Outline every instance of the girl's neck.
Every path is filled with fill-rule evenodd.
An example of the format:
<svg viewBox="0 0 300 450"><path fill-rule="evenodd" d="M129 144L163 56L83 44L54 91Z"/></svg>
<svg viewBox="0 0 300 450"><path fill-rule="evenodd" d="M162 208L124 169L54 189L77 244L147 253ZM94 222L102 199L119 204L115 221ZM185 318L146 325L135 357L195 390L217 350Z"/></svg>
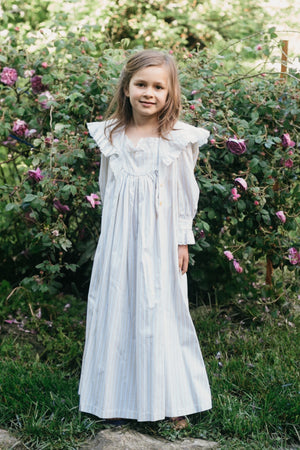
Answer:
<svg viewBox="0 0 300 450"><path fill-rule="evenodd" d="M147 120L140 120L138 121L132 120L132 122L127 126L125 131L127 136L131 138L133 137L137 138L133 140L145 137L157 137L159 136L158 129L158 122L156 118L149 120L149 118L145 119Z"/></svg>

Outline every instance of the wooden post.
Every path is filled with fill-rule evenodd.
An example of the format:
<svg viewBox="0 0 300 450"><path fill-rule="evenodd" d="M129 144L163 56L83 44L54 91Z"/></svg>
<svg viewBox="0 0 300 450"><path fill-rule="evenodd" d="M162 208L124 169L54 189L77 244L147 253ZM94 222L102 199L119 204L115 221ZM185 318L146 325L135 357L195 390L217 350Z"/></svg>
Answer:
<svg viewBox="0 0 300 450"><path fill-rule="evenodd" d="M269 256L267 254L267 258L266 275L266 279L265 281L268 286L271 286L272 284L272 279L273 267L272 262Z"/></svg>
<svg viewBox="0 0 300 450"><path fill-rule="evenodd" d="M280 77L282 80L286 79L287 66L288 48L288 40L283 40L281 41L282 45L281 64L281 70Z"/></svg>

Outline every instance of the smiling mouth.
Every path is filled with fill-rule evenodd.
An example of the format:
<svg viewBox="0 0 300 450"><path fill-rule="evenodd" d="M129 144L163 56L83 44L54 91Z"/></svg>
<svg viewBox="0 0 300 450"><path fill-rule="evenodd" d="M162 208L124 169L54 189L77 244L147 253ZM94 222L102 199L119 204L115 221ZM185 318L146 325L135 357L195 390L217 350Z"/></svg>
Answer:
<svg viewBox="0 0 300 450"><path fill-rule="evenodd" d="M144 101L140 101L141 104L150 105L155 105L155 103L151 102Z"/></svg>

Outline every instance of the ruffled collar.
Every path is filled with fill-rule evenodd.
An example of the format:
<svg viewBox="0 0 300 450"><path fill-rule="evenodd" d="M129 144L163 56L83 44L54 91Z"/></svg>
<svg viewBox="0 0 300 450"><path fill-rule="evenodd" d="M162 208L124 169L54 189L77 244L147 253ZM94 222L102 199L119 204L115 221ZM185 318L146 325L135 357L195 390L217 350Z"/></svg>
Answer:
<svg viewBox="0 0 300 450"><path fill-rule="evenodd" d="M195 127L184 122L178 121L175 125L173 130L167 135L167 139L160 138L143 138L139 141L139 145L144 139L146 144L146 139L159 139L160 158L165 165L168 165L177 159L181 152L185 150L189 144L197 144L200 146L206 143L209 135L208 131L202 128ZM105 122L92 122L87 124L90 134L95 140L101 151L107 158L113 155L120 156L122 149L122 142L125 136L131 142L125 134L124 129L121 129L114 135L112 144L109 140L109 132L108 128L114 123L110 121ZM132 148L137 150L138 149L131 144Z"/></svg>

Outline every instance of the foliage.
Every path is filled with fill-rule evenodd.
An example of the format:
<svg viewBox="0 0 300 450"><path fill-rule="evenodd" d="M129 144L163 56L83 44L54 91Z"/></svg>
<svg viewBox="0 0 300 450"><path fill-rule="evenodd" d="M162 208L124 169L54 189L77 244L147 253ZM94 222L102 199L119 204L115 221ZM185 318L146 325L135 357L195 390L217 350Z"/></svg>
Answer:
<svg viewBox="0 0 300 450"><path fill-rule="evenodd" d="M171 2L164 0L153 0L146 2L138 2L131 0L107 0L100 2L96 2L89 0L64 2L32 0L25 4L19 0L7 0L3 6L2 19L4 24L12 31L16 25L21 33L42 28L57 30L65 33L69 31L77 33L78 29L93 36L94 41L106 41L114 43L119 42L125 39L133 46L141 45L150 47L157 46L166 46L175 48L185 46L191 49L199 45L203 47L214 42L241 38L260 31L266 23L268 16L262 5L258 5L254 0L234 0L225 4L220 0L208 0L204 2L197 0L178 0Z"/></svg>
<svg viewBox="0 0 300 450"><path fill-rule="evenodd" d="M299 138L299 81L295 78L284 84L270 73L268 77L263 70L240 77L241 67L237 64L228 74L224 74L224 57L209 63L200 56L191 64L200 76L197 80L193 71L183 70L182 85L190 88L184 90L193 112L188 115L193 122L201 125L205 119L211 130L210 143L201 149L197 175L201 191L196 227L198 234L197 244L194 248L195 264L190 271L201 290L208 291L212 285L216 299L222 295L226 297L230 292L246 292L256 298L257 262L267 258L271 268L280 268L283 276L284 266L289 270L293 269L289 257L289 249L294 246L299 247L297 232L299 225L298 206L300 198L299 181L299 154L294 141L285 142L283 137L288 130L295 139ZM224 251L230 251L243 269L243 273L232 275L237 269L223 255ZM283 279L276 286L277 295L285 297ZM243 146L240 152L233 148L231 140L234 136ZM280 219L279 211L284 211L285 216ZM270 297L271 290L262 297ZM294 285L294 294L298 288Z"/></svg>
<svg viewBox="0 0 300 450"><path fill-rule="evenodd" d="M0 85L2 101L2 120L0 124L2 193L0 227L0 244L4 257L0 264L3 277L35 292L82 292L87 290L91 263L99 233L101 208L91 202L91 195L98 195L97 176L99 165L99 151L87 132L86 121L102 120L125 58L132 51L93 42L86 37L70 32L64 37L56 37L50 46L49 35L25 37L24 44L14 31L3 40L1 56L2 67L12 68L15 72L5 72ZM288 256L289 248L298 248L296 208L299 203L298 160L295 143L299 126L299 106L298 77L291 72L286 82L280 82L276 73L266 73L266 60L261 61L261 71L250 69L238 63L231 67L231 61L239 55L241 48L239 43L218 55L209 49L177 52L184 100L183 119L211 130L210 144L202 148L196 174L202 193L195 225L197 244L192 248L191 291L206 301L207 295L218 301L221 291L225 301L237 292L246 290L256 298L255 263L263 255L273 267L295 269L300 264L292 265ZM271 28L268 33L259 35L261 46L246 49L251 57L263 53L266 58L277 37ZM235 136L244 147L242 153L231 148L227 142ZM274 288L277 296L286 299L283 283ZM242 178L248 185L247 190L234 185L236 178ZM233 253L234 265L222 254L226 249ZM285 223L275 214L284 210ZM263 295L268 298L272 292L268 288ZM283 143L281 135L290 136Z"/></svg>

